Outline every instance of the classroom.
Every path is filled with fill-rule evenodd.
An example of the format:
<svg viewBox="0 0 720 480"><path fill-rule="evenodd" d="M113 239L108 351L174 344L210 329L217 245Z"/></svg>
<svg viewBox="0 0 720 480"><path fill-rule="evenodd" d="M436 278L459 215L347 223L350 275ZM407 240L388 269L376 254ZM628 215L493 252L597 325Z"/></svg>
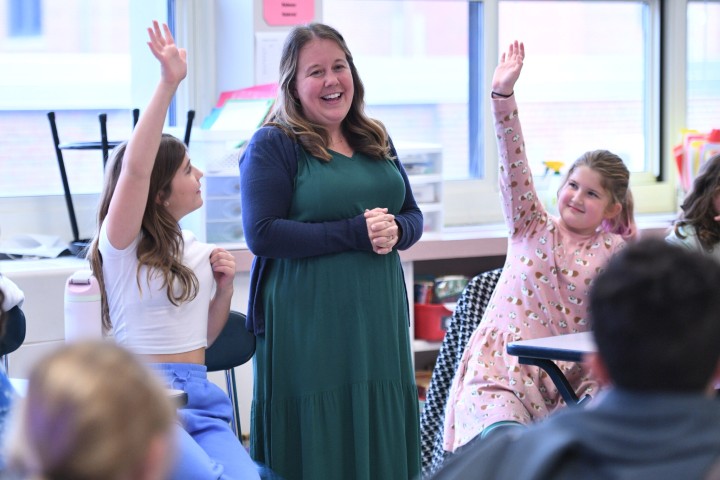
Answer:
<svg viewBox="0 0 720 480"><path fill-rule="evenodd" d="M183 140L193 167L201 171L201 205L178 220L180 228L193 232L195 240L222 248L234 268L229 309L255 319L271 300L259 300L260 275L283 275L283 271L257 258L321 255L306 242L297 241L297 253L288 253L243 226L250 216L238 164L245 153L253 150L253 136L275 110L284 93L279 69L284 44L295 27L317 21L342 33L363 84L365 114L383 123L422 223L392 223L390 254L397 256L400 296L407 294L406 310L409 365L418 388L418 415L426 408L433 368L445 358L445 335L466 287L479 285L481 275L501 270L509 260L507 217L503 207L494 101L515 95L523 123L524 158L534 193L551 214L558 214L559 190L573 162L584 152L607 148L628 168L635 237L662 238L669 234L702 164L720 153L720 0L226 0L0 0L5 29L0 29L0 64L4 73L0 93L0 259L0 273L24 291L23 313L27 324L21 345L3 358L8 377L23 381L42 358L69 342L69 278L92 267L83 253L99 230L97 209L104 189L105 166L115 146L130 138L156 92L159 59L148 51L147 31L154 21L167 25L176 45L187 50L187 73L169 102L162 131ZM233 367L234 384L226 383L225 368L207 373L210 382L231 395L242 443L250 444L259 372L255 357ZM508 96L494 90L496 68L515 40L523 42L522 77ZM422 474L437 470L442 426L419 419ZM257 336L265 334L256 319L249 321ZM285 195L273 189L261 201ZM263 340L257 352L271 353ZM255 255L260 247L274 253Z"/></svg>

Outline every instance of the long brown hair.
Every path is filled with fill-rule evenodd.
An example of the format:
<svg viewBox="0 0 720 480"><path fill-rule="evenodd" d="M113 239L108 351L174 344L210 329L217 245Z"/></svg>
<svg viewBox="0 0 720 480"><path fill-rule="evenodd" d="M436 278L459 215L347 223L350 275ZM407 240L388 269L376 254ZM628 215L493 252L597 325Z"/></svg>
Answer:
<svg viewBox="0 0 720 480"><path fill-rule="evenodd" d="M624 235L630 231L634 222L634 204L632 195L629 185L630 174L625 164L619 156L607 150L595 150L586 152L575 161L567 172L561 185L564 186L573 172L580 166L585 166L600 174L602 187L610 194L611 204L618 203L623 207L620 212L614 218L603 220L602 229L606 232Z"/></svg>
<svg viewBox="0 0 720 480"><path fill-rule="evenodd" d="M167 198L171 193L171 180L181 166L186 154L186 147L179 139L167 134L163 134L151 175L148 198L142 220L141 236L137 249L138 268L137 273L137 284L140 289L140 272L142 265L147 267L147 281L156 272L160 273L169 300L175 305L191 300L197 295L198 281L192 270L182 264L183 237L179 225L162 204L155 201L156 198ZM96 233L87 255L92 270L99 283L101 295L103 329L107 332L112 328L102 268L103 261L98 246L100 228L107 215L122 167L127 141L114 148L106 167L105 183L98 208ZM177 284L181 287L176 294L173 287Z"/></svg>
<svg viewBox="0 0 720 480"><path fill-rule="evenodd" d="M692 189L685 197L681 206L682 211L675 223L675 233L681 238L687 237L679 229L684 226L690 226L694 228L698 239L705 250L710 252L720 240L720 224L714 218L719 212L715 210L713 202L715 197L720 191L720 154L717 154L704 163L693 183Z"/></svg>
<svg viewBox="0 0 720 480"><path fill-rule="evenodd" d="M295 94L298 62L300 52L305 45L316 38L334 41L344 53L350 69L354 85L354 95L350 109L341 126L349 145L355 150L374 158L383 159L391 157L387 131L381 122L365 115L364 87L348 47L342 35L332 27L319 23L311 23L296 27L289 33L283 46L280 63L279 87L275 104L269 120L264 124L280 127L292 138L296 139L311 155L327 161L331 161L331 156L327 149L330 139L326 128L309 120L304 114L302 104Z"/></svg>

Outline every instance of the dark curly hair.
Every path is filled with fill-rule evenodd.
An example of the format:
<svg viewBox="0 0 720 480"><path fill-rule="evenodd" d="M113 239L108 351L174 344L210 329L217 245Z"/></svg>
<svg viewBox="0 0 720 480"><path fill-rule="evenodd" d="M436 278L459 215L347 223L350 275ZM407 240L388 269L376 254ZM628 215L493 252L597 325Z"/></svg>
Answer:
<svg viewBox="0 0 720 480"><path fill-rule="evenodd" d="M716 221L714 217L720 214L714 207L714 199L720 191L720 154L716 154L703 164L693 183L692 188L681 205L681 212L674 226L675 234L680 238L686 238L681 227L688 226L694 228L698 239L704 250L711 251L720 240L720 223Z"/></svg>

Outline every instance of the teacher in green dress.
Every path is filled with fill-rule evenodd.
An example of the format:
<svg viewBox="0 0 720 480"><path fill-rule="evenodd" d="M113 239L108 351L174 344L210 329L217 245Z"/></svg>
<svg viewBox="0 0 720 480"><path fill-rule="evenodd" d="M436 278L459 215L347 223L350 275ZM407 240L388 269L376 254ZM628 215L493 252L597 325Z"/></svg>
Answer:
<svg viewBox="0 0 720 480"><path fill-rule="evenodd" d="M247 318L258 339L254 366L255 380L251 419L251 456L287 479L320 479L393 480L417 478L420 473L418 396L412 367L408 317L408 298L398 250L407 249L419 240L424 222L385 126L364 113L364 88L342 35L327 25L315 23L296 27L288 35L281 56L278 98L268 121L253 136L240 161L242 220L247 244L254 255Z"/></svg>

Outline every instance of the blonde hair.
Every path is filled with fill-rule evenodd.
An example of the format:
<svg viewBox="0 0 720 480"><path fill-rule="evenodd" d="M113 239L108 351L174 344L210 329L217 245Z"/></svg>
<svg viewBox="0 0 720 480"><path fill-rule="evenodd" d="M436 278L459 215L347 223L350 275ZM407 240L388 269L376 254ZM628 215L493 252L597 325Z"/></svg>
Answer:
<svg viewBox="0 0 720 480"><path fill-rule="evenodd" d="M11 471L30 478L88 480L94 479L113 480L137 479L143 469L153 442L164 436L169 443L175 416L174 409L164 388L154 374L132 354L113 342L99 340L80 342L67 345L44 358L34 367L30 375L26 395L14 417L9 440L8 465Z"/></svg>

